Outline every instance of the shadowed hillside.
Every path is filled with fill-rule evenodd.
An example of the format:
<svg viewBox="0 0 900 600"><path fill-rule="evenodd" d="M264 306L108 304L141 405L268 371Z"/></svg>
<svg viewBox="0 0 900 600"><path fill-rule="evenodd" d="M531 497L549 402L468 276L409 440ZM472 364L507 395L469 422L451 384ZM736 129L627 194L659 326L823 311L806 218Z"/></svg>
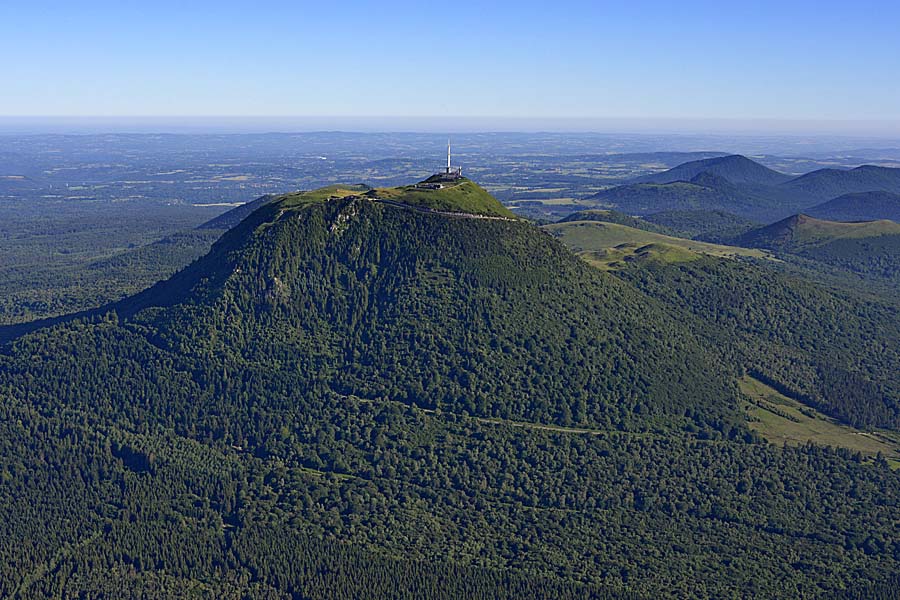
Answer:
<svg viewBox="0 0 900 600"><path fill-rule="evenodd" d="M900 223L900 194L882 191L875 191L846 194L810 208L806 212L813 217L835 221L869 221L887 219Z"/></svg>
<svg viewBox="0 0 900 600"><path fill-rule="evenodd" d="M819 199L820 202L838 197L845 194L874 191L885 191L895 193L900 193L900 169L874 166L870 165L864 165L856 168L847 170L835 169L825 169L817 170L784 183L782 187L790 192L810 198Z"/></svg>

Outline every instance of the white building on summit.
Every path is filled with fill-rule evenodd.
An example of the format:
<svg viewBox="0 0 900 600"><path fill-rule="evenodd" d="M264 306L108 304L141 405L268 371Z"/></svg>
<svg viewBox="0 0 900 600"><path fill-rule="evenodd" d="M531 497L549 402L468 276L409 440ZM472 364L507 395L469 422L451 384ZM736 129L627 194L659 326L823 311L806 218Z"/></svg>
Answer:
<svg viewBox="0 0 900 600"><path fill-rule="evenodd" d="M423 189L443 189L445 183L459 181L462 177L462 168L458 166L456 167L452 166L451 153L451 142L448 137L447 156L447 163L445 168L441 171L431 176L424 181L415 186Z"/></svg>

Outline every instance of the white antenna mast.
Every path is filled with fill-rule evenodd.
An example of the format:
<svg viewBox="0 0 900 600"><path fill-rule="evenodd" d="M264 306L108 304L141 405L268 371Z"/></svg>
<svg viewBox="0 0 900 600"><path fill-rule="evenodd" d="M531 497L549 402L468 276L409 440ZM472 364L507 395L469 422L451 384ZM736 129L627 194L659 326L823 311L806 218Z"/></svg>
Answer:
<svg viewBox="0 0 900 600"><path fill-rule="evenodd" d="M448 136L448 140L447 161L447 167L446 172L449 174L451 171L451 140L450 136Z"/></svg>

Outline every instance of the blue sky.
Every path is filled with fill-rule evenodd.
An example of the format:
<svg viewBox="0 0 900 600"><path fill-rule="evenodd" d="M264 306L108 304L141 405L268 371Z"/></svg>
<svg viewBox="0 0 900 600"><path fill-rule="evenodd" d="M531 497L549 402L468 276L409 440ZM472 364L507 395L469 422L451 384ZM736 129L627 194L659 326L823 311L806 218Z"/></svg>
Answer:
<svg viewBox="0 0 900 600"><path fill-rule="evenodd" d="M900 121L900 3L895 1L819 2L534 2L449 2L443 5L401 1L314 2L96 1L57 2L5 0L0 6L0 115L166 115L499 116L519 118L747 119Z"/></svg>

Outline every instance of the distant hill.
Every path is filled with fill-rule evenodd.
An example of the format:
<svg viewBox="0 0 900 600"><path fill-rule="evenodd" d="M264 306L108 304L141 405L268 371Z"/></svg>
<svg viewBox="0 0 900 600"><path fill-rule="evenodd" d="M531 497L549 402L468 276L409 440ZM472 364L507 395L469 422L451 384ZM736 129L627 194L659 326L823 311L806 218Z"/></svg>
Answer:
<svg viewBox="0 0 900 600"><path fill-rule="evenodd" d="M740 155L731 155L688 162L663 172L639 178L630 183L602 191L583 200L631 214L642 215L668 211L703 210L724 211L758 222L769 222L789 216L848 193L879 191L900 194L900 169L870 166L863 166L850 170L822 169L796 178L774 171Z"/></svg>
<svg viewBox="0 0 900 600"><path fill-rule="evenodd" d="M807 214L817 218L835 221L863 221L887 219L900 222L900 194L883 191L872 191L846 194L805 210Z"/></svg>
<svg viewBox="0 0 900 600"><path fill-rule="evenodd" d="M802 259L813 262L803 266L818 269L827 268L854 274L859 277L900 289L900 224L889 220L857 222L841 222L821 220L802 214L793 216L765 227L753 230L735 238L733 243L745 246L776 251L779 257L792 261Z"/></svg>
<svg viewBox="0 0 900 600"><path fill-rule="evenodd" d="M769 186L777 185L791 179L789 175L775 171L741 155L729 155L727 156L711 158L688 162L663 172L645 176L635 179L634 183L668 183L680 181L690 181L702 173L708 173L725 179L734 184L745 184Z"/></svg>
<svg viewBox="0 0 900 600"><path fill-rule="evenodd" d="M583 200L586 204L593 202L629 214L645 216L665 211L718 211L731 213L758 222L765 222L794 212L799 208L790 204L790 198L776 187L750 186L737 185L719 175L707 172L699 172L690 181L677 181L666 183L640 183L628 184L604 190Z"/></svg>
<svg viewBox="0 0 900 600"><path fill-rule="evenodd" d="M821 201L836 198L842 195L853 193L873 191L886 191L894 193L900 193L900 169L867 165L848 170L834 169L821 169L801 176L784 183L779 187L796 194Z"/></svg>
<svg viewBox="0 0 900 600"><path fill-rule="evenodd" d="M741 246L782 250L795 252L827 244L839 239L858 239L900 234L900 224L887 220L848 223L822 220L803 214L798 214L769 225L752 230L736 238L734 242Z"/></svg>

